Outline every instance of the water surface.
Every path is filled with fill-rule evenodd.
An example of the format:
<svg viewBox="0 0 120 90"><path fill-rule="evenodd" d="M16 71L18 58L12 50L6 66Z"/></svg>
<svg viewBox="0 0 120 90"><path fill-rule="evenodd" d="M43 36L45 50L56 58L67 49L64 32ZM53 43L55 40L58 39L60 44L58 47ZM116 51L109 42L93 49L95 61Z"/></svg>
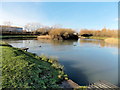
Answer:
<svg viewBox="0 0 120 90"><path fill-rule="evenodd" d="M34 39L30 40L21 40L7 39L9 40L4 40L15 47L29 47L28 53L29 52L35 53L38 55L44 54L48 56L52 56L57 57L59 61L64 67L65 72L67 73L70 79L71 79L80 85L87 85L90 83L96 82L99 80L105 80L110 82L116 85L118 85L118 49L117 45L114 45L108 44L101 40L87 39L80 39L76 41L70 40L66 41L62 41L44 40L41 39L39 40Z"/></svg>

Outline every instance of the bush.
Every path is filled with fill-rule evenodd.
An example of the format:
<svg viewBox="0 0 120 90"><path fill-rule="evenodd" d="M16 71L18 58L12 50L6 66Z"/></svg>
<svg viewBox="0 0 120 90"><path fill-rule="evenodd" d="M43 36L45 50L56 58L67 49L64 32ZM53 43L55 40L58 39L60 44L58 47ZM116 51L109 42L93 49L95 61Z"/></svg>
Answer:
<svg viewBox="0 0 120 90"><path fill-rule="evenodd" d="M78 39L78 37L74 30L70 29L66 29L58 28L57 29L53 29L49 32L49 36L50 34L52 38L58 40L63 40L66 39L64 40L69 39Z"/></svg>

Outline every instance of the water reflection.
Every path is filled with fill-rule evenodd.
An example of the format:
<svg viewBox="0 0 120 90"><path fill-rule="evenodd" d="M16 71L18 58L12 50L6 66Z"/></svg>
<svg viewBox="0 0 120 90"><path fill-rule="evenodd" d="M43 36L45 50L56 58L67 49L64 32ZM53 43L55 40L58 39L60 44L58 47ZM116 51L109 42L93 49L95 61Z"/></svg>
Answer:
<svg viewBox="0 0 120 90"><path fill-rule="evenodd" d="M76 42L78 41L76 40L55 40L43 39L38 39L38 41L40 41L42 43L49 43L55 46L64 45L72 45Z"/></svg>
<svg viewBox="0 0 120 90"><path fill-rule="evenodd" d="M80 43L81 47L82 45L86 45L90 44L102 47L114 47L119 48L117 44L110 44L103 41L105 40L100 40L90 39L86 39L72 40L62 40L64 41L56 40L42 39L4 39L5 42L6 40L9 44L10 42L14 43L18 43L23 42L29 45L29 44L32 45L34 44L32 43L36 40L37 40L37 43L40 44L41 43L42 44L46 44L44 43L50 44L55 46L59 46L64 45L62 46L67 45L71 45L75 46L79 45ZM77 43L79 42L79 44Z"/></svg>
<svg viewBox="0 0 120 90"><path fill-rule="evenodd" d="M107 43L103 40L99 40L91 39L81 39L79 40L81 45L84 44L88 44L88 43L96 45L99 45L101 47L118 47L118 45L116 44L111 44Z"/></svg>

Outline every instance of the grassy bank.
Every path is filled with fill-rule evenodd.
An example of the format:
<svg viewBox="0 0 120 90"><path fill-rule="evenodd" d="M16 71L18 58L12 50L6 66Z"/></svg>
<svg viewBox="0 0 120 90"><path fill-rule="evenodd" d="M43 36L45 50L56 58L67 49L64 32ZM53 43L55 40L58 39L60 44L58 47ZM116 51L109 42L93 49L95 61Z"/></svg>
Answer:
<svg viewBox="0 0 120 90"><path fill-rule="evenodd" d="M3 50L1 51L0 51L2 54L2 60L0 60L2 63L2 87L5 88L59 88L59 84L60 84L62 80L68 79L67 76L68 75L65 75L63 71L63 67L55 60L52 58L47 58L47 57L43 55L39 57L34 54L29 53L17 48L15 48L6 43L2 42L0 42L0 50Z"/></svg>
<svg viewBox="0 0 120 90"><path fill-rule="evenodd" d="M105 39L106 44L107 43L114 44L118 44L118 43L120 40L120 39L116 38L109 38Z"/></svg>
<svg viewBox="0 0 120 90"><path fill-rule="evenodd" d="M80 38L92 39L104 40L105 39L109 37L94 37L96 36L85 37L81 36Z"/></svg>
<svg viewBox="0 0 120 90"><path fill-rule="evenodd" d="M96 37L92 36L88 38L91 39L96 39L103 40L109 38L107 37Z"/></svg>
<svg viewBox="0 0 120 90"><path fill-rule="evenodd" d="M37 35L0 35L0 39L8 39L21 38L37 38Z"/></svg>
<svg viewBox="0 0 120 90"><path fill-rule="evenodd" d="M118 44L118 43L120 40L120 38L115 38L103 37L96 37L93 36L89 37L82 37L80 38L93 39L103 40L107 43L112 44Z"/></svg>

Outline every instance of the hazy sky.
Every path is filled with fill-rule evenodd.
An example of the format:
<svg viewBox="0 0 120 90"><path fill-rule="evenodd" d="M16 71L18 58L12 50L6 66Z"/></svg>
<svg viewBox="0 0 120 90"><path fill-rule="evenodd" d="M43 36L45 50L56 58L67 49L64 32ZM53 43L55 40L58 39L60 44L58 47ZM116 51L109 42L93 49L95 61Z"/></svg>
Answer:
<svg viewBox="0 0 120 90"><path fill-rule="evenodd" d="M104 27L105 26L106 28L117 29L118 27L118 3L116 2L3 2L2 5L2 7L0 7L0 13L3 13L1 14L0 15L0 24L3 24L4 21L9 21L13 23L13 25L22 26L23 26L27 23L32 22L36 22L40 23L44 25L51 25L58 24L62 25L62 27L77 29L77 30L82 28L95 29L100 29Z"/></svg>

